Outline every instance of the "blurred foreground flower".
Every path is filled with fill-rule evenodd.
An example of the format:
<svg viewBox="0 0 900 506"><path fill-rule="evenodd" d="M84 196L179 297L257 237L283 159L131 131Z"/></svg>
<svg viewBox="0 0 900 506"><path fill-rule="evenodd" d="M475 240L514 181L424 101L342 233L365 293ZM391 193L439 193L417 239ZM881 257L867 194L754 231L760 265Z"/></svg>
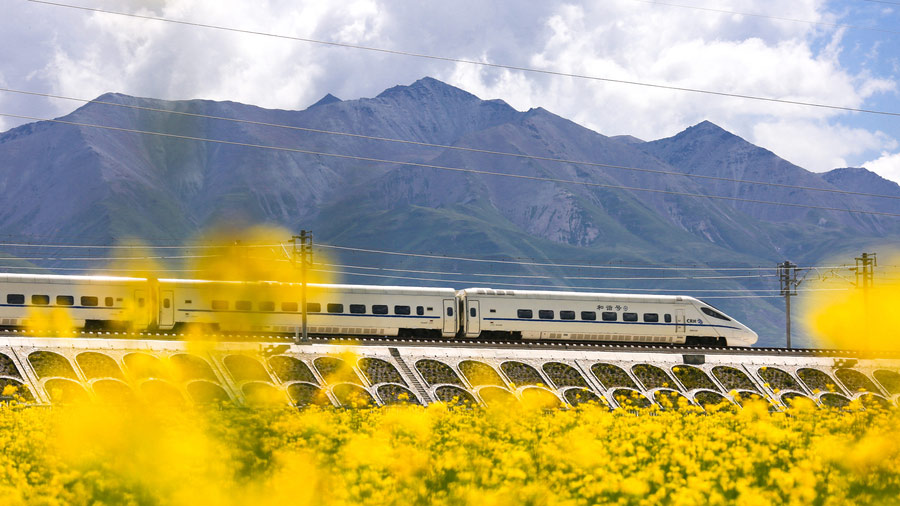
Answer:
<svg viewBox="0 0 900 506"><path fill-rule="evenodd" d="M375 409L308 408L300 411L263 402L254 410L222 406L203 409L161 405L102 406L86 404L46 409L3 404L0 408L0 492L4 504L136 504L195 505L492 504L798 504L895 503L900 494L900 451L897 410L862 409L857 411L816 409L804 402L784 413L770 413L766 402L747 398L744 409L673 409L684 402L674 394L665 408L614 410L591 402L574 409L558 409L559 398L537 387L527 403L501 402L486 408L400 405Z"/></svg>

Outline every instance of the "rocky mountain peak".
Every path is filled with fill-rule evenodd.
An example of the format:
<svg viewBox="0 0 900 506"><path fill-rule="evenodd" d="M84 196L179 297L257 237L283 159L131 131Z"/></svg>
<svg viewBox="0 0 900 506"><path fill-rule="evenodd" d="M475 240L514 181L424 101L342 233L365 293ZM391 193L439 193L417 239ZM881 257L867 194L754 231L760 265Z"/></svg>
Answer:
<svg viewBox="0 0 900 506"><path fill-rule="evenodd" d="M408 99L420 101L425 100L429 101L444 100L471 102L480 102L481 100L476 96L459 88L450 85L430 77L424 77L409 85L400 85L389 88L379 94L376 98L397 99Z"/></svg>
<svg viewBox="0 0 900 506"><path fill-rule="evenodd" d="M327 105L332 103L341 102L341 99L329 93L323 97L319 100L310 106L309 108L317 107L318 106Z"/></svg>

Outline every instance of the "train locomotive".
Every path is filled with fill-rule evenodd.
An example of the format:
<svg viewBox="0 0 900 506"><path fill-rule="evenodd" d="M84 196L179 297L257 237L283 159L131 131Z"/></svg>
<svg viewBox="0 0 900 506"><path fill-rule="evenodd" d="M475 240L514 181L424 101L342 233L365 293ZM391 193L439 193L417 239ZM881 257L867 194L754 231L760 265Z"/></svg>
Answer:
<svg viewBox="0 0 900 506"><path fill-rule="evenodd" d="M328 336L392 336L435 339L536 340L749 346L759 339L754 331L703 301L687 296L676 296L466 288L376 286L335 284L308 284L306 304L309 334ZM125 329L136 331L182 332L194 328L212 332L237 333L245 332L296 333L301 325L301 285L296 283L220 281L99 276L0 274L0 326L8 328L31 327L55 312L64 312L70 327L88 330Z"/></svg>

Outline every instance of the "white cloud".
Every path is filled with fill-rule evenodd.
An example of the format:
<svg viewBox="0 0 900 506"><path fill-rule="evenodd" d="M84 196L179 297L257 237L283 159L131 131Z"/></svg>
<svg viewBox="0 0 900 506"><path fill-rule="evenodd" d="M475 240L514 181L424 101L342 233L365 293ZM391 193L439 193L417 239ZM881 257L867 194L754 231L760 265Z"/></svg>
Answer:
<svg viewBox="0 0 900 506"><path fill-rule="evenodd" d="M671 135L706 118L810 169L825 170L890 149L891 138L875 129L841 124L847 114L838 111L480 67L350 49L24 3L12 3L10 16L0 19L0 43L21 48L0 64L12 87L90 98L109 91L169 99L203 98L236 101L274 108L302 109L330 91L344 100L373 95L388 87L431 75L486 98L502 98L520 110L540 106L608 135L631 134L648 140ZM179 0L145 0L128 4L145 14L298 37L327 40L612 78L854 107L864 106L867 99L896 89L896 82L867 70L852 73L840 63L847 33L826 26L707 12L629 0L574 4L556 0L523 0L512 7L473 0L442 2L275 0L262 2ZM715 7L830 23L841 21L824 0L800 0L774 5L768 0L745 0ZM40 106L54 115L72 110L71 102L47 101ZM103 0L96 5L122 10L122 2Z"/></svg>
<svg viewBox="0 0 900 506"><path fill-rule="evenodd" d="M822 121L800 120L781 120L779 121L762 121L755 125L749 140L758 145L767 147L781 157L811 171L821 172L853 165L847 160L854 159L867 152L897 148L898 142L880 131L872 132L865 129L848 127L841 124L831 124Z"/></svg>
<svg viewBox="0 0 900 506"><path fill-rule="evenodd" d="M900 183L900 153L891 153L884 151L880 158L862 164L862 166L874 172L887 179Z"/></svg>
<svg viewBox="0 0 900 506"><path fill-rule="evenodd" d="M528 62L541 69L622 80L665 84L682 87L858 108L871 95L893 89L894 82L865 75L855 76L842 69L838 60L841 33L836 33L819 55L812 51L808 25L794 23L788 34L781 21L771 37L742 37L730 17L700 16L696 12L641 4L644 8L635 8L630 1L620 1L605 10L562 5L546 22L548 34ZM456 66L452 80L482 95L503 98L522 108L540 105L607 134L627 133L645 138L658 138L708 118L719 124L739 124L765 116L800 118L827 118L843 114L835 110L722 97L614 83L562 78L542 79L528 78L528 86L510 84L515 80L506 76L488 85L486 77L495 71ZM807 12L807 20L816 17Z"/></svg>

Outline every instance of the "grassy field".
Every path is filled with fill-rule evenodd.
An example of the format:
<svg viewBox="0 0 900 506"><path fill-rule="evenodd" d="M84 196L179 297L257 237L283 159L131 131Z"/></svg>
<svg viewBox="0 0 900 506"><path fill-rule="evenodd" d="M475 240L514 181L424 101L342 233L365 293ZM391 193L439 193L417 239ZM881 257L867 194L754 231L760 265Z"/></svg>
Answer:
<svg viewBox="0 0 900 506"><path fill-rule="evenodd" d="M416 406L350 410L330 408L248 410L235 408L201 409L143 405L116 408L93 405L46 408L0 406L0 497L5 505L107 504L242 505L424 504L533 505L640 504L897 504L900 493L900 446L897 410L822 410L799 406L786 413L769 413L765 404L707 412L681 410L612 411L600 406L548 410L518 405L456 410L437 403L426 408Z"/></svg>

